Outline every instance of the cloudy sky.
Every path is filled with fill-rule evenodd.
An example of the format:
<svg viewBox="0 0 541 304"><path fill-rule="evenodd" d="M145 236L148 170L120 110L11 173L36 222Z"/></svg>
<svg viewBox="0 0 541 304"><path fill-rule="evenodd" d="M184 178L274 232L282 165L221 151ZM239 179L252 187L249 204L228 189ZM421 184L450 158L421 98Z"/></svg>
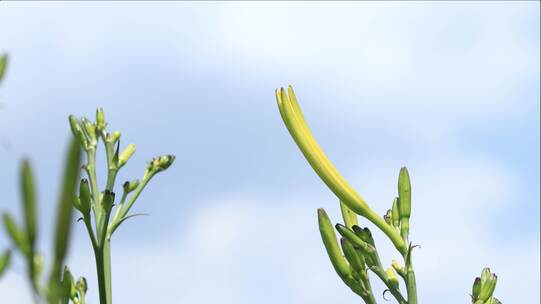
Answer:
<svg viewBox="0 0 541 304"><path fill-rule="evenodd" d="M337 201L309 167L282 124L274 98L274 88L292 84L314 134L341 172L379 214L383 214L396 194L396 181L400 166L408 166L413 186L412 240L423 247L416 251L415 262L421 303L468 303L473 279L487 265L500 276L496 294L504 303L539 303L540 253L540 160L540 12L540 2L372 3L275 2L257 3L145 3L1 3L0 7L0 52L10 53L10 66L0 91L0 147L2 196L0 208L20 216L18 178L20 159L30 157L37 175L40 204L40 247L49 261L53 219L64 152L70 134L67 119L68 114L92 117L96 107L104 107L111 128L123 131L122 143L136 143L137 152L119 178L123 180L139 177L151 156L169 153L177 155L176 164L155 179L133 208L151 215L126 222L115 234L112 247L114 300L119 303L253 304L280 303L359 303L359 299L341 283L326 257L317 228L316 208L325 207L334 221L340 221ZM98 303L93 254L82 224L76 224L68 262L75 275L85 275L89 282L89 303ZM22 260L18 260L0 283L0 303L30 303ZM389 241L375 232L384 263L397 256ZM10 245L4 234L0 233L0 249ZM375 284L379 296L382 285Z"/></svg>

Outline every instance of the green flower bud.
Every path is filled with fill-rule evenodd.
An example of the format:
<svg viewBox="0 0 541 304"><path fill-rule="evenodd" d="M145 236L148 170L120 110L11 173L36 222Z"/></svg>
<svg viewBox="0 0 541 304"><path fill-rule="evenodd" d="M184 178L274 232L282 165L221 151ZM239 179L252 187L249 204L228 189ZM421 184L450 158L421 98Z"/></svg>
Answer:
<svg viewBox="0 0 541 304"><path fill-rule="evenodd" d="M400 216L398 202L398 198L396 198L393 200L391 216L392 221L392 225L397 228L400 226Z"/></svg>
<svg viewBox="0 0 541 304"><path fill-rule="evenodd" d="M486 301L490 299L495 289L497 281L497 277L495 274L491 274L488 279L484 282L483 281L483 277L481 277L481 289L479 293L479 299L483 301Z"/></svg>
<svg viewBox="0 0 541 304"><path fill-rule="evenodd" d="M115 193L111 191L107 190L106 189L103 193L102 202L102 206L106 212L110 212L112 208L114 201L115 197Z"/></svg>
<svg viewBox="0 0 541 304"><path fill-rule="evenodd" d="M37 278L43 269L43 264L44 264L43 260L43 256L39 254L34 254L33 259L33 264L35 275Z"/></svg>
<svg viewBox="0 0 541 304"><path fill-rule="evenodd" d="M97 108L96 113L96 130L99 132L104 131L107 125L106 121L105 120L104 112L102 108Z"/></svg>
<svg viewBox="0 0 541 304"><path fill-rule="evenodd" d="M324 210L320 208L318 211L318 220L320 233L325 247L328 255L334 268L337 273L343 280L347 280L352 275L351 270L347 262L343 256L340 250L333 227L328 216Z"/></svg>
<svg viewBox="0 0 541 304"><path fill-rule="evenodd" d="M152 174L165 170L174 162L175 156L171 155L166 155L164 156L156 157L151 160L148 165L146 170L145 175Z"/></svg>
<svg viewBox="0 0 541 304"><path fill-rule="evenodd" d="M91 204L91 195L88 180L83 178L80 182L79 194L79 198L80 208L76 208L86 217L90 216Z"/></svg>
<svg viewBox="0 0 541 304"><path fill-rule="evenodd" d="M81 145L86 149L88 142L86 136L81 128L79 120L73 115L70 115L69 118L70 127L73 134L75 138L77 138Z"/></svg>
<svg viewBox="0 0 541 304"><path fill-rule="evenodd" d="M120 168L126 164L126 163L131 157L135 152L135 146L134 144L130 144L119 154L118 163L118 167Z"/></svg>
<svg viewBox="0 0 541 304"><path fill-rule="evenodd" d="M75 288L75 284L74 279L72 275L67 266L65 266L64 269L62 280L62 286L66 295L71 299L71 298L75 298L77 294L77 292Z"/></svg>
<svg viewBox="0 0 541 304"><path fill-rule="evenodd" d="M384 216L384 219L387 224L390 225L392 224L391 210L389 209Z"/></svg>
<svg viewBox="0 0 541 304"><path fill-rule="evenodd" d="M122 134L118 131L114 131L114 132L108 134L107 138L107 142L108 141L114 144L115 143L120 139L121 135Z"/></svg>
<svg viewBox="0 0 541 304"><path fill-rule="evenodd" d="M77 281L75 285L75 288L78 290L80 294L84 296L86 294L87 290L87 282L85 278L84 277L80 277Z"/></svg>
<svg viewBox="0 0 541 304"><path fill-rule="evenodd" d="M404 268L398 261L394 260L392 260L392 264L391 265L394 270L402 277L405 278L406 276L406 272Z"/></svg>
<svg viewBox="0 0 541 304"><path fill-rule="evenodd" d="M472 289L472 297L475 302L479 297L479 295L481 288L481 279L482 278L479 277L475 278L474 283Z"/></svg>
<svg viewBox="0 0 541 304"><path fill-rule="evenodd" d="M127 194L133 191L138 187L140 183L139 180L136 179L132 181L127 181L123 184L124 192Z"/></svg>
<svg viewBox="0 0 541 304"><path fill-rule="evenodd" d="M90 121L86 118L82 117L84 118L81 118L81 122L84 129L90 140L92 146L97 144L96 129L96 125Z"/></svg>
<svg viewBox="0 0 541 304"><path fill-rule="evenodd" d="M357 252L352 244L346 239L341 237L340 242L340 243L346 259L354 270L359 273L363 273L366 269L364 260L362 256Z"/></svg>
<svg viewBox="0 0 541 304"><path fill-rule="evenodd" d="M410 181L409 174L406 167L402 167L399 174L398 185L399 201L399 205L400 217L409 219L411 212L411 186Z"/></svg>
<svg viewBox="0 0 541 304"><path fill-rule="evenodd" d="M399 287L399 283L398 278L393 268L392 267L388 267L386 271L387 277L389 280L392 286L396 289L400 288Z"/></svg>
<svg viewBox="0 0 541 304"><path fill-rule="evenodd" d="M370 231L367 227L363 228L360 228L360 227L356 225L352 227L352 229L358 237L359 237L365 242L369 244L375 248L375 244L374 240Z"/></svg>

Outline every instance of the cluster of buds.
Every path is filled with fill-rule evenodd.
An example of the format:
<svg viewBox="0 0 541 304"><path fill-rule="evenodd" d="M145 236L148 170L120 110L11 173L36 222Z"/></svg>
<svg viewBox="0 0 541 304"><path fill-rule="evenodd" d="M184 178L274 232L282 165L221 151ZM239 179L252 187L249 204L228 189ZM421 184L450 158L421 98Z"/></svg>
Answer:
<svg viewBox="0 0 541 304"><path fill-rule="evenodd" d="M100 297L100 303L111 303L110 284L110 278L104 275L110 276L109 262L104 260L110 258L109 243L112 235L124 220L138 214L127 214L145 187L156 173L166 170L173 162L175 157L171 155L157 157L151 160L145 170L141 180L126 181L122 186L123 193L119 200L115 202L119 196L115 195L114 188L117 173L130 159L136 151L134 144L129 144L121 152L119 148L121 133L117 131L111 132L106 131L108 125L102 108L97 108L95 122L92 122L85 118L77 119L74 115L69 116L70 126L73 134L87 153L87 163L83 166L88 176L80 181L79 190L79 196L74 200L73 205L82 215L81 220L84 222L95 252L96 257L100 259L97 264L99 268L105 268L98 271L98 278ZM104 143L107 162L107 179L105 189L99 190L96 173L96 152L99 140ZM93 214L95 225L90 222ZM116 211L112 217L114 207L116 207Z"/></svg>
<svg viewBox="0 0 541 304"><path fill-rule="evenodd" d="M411 185L408 171L406 167L402 167L399 174L398 183L398 196L393 201L391 209L388 210L384 217L387 224L391 226L399 232L404 242L408 243L409 231L409 220L411 213Z"/></svg>
<svg viewBox="0 0 541 304"><path fill-rule="evenodd" d="M65 298L70 299L73 304L85 304L85 297L87 290L87 282L85 278L80 276L76 282L68 267L65 267L62 278L62 284L63 288L66 292Z"/></svg>
<svg viewBox="0 0 541 304"><path fill-rule="evenodd" d="M472 296L471 294L473 304L501 304L501 302L496 298L492 296L496 286L497 280L496 274L492 273L489 268L484 268L482 272L480 277L475 278L474 283L472 289Z"/></svg>

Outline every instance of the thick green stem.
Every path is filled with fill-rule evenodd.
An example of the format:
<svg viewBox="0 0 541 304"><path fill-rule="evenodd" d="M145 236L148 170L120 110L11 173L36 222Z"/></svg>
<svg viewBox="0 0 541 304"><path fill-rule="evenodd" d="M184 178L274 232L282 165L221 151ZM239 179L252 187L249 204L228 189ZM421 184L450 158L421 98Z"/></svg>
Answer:
<svg viewBox="0 0 541 304"><path fill-rule="evenodd" d="M103 265L104 269L105 281L105 287L106 295L108 300L107 304L111 304L112 302L112 288L111 269L111 265L110 244L110 240L108 237L105 241L103 251L104 261L103 259L104 264Z"/></svg>
<svg viewBox="0 0 541 304"><path fill-rule="evenodd" d="M96 267L97 271L98 287L99 294L100 304L109 304L106 291L106 281L104 269L104 262L103 251L99 248L95 248L94 253L95 253Z"/></svg>
<svg viewBox="0 0 541 304"><path fill-rule="evenodd" d="M410 263L407 270L407 275L406 286L408 294L408 304L417 304L417 296L416 283L415 274L413 270L413 267L410 261Z"/></svg>

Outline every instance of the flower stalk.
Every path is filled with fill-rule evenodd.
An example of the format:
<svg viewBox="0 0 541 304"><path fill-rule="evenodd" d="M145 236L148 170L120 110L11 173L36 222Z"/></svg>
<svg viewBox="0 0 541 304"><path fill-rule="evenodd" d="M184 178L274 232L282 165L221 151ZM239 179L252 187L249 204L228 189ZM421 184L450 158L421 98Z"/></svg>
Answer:
<svg viewBox="0 0 541 304"><path fill-rule="evenodd" d="M377 214L360 195L347 182L327 157L316 141L306 122L291 86L286 90L282 88L276 90L276 98L281 117L288 131L308 162L321 179L339 200L344 225L338 224L334 227L342 237L339 245L331 221L323 208L318 209L319 230L326 250L334 269L343 282L367 304L376 303L367 270L376 275L385 285L387 289L399 304L418 304L416 281L412 258L413 245L409 242L411 207L411 186L409 173L405 167L401 168L398 179L398 196L394 199L391 207L383 217ZM393 259L391 267L383 268L370 229L359 227L358 215L368 220L384 233L402 257L405 267ZM482 276L476 279L473 289L472 304L496 304L500 302L491 296L495 286L496 278L488 270L484 270ZM405 282L405 292L400 289L399 276Z"/></svg>
<svg viewBox="0 0 541 304"><path fill-rule="evenodd" d="M80 212L94 251L98 279L100 303L105 304L112 304L111 251L111 237L118 227L127 219L136 214L128 214L135 202L151 179L159 172L166 170L174 162L174 156L168 155L154 158L149 163L140 182L136 180L124 183L122 187L123 191L120 200L116 202L119 196L115 195L114 189L117 176L120 169L125 166L136 150L134 144L129 144L120 153L120 141L121 135L120 131L108 132L107 128L108 124L103 110L98 107L94 123L84 117L79 119L72 115L69 118L71 130L85 152L87 161L84 167L88 179L82 179L80 183L78 200L74 200L74 207ZM104 190L99 189L96 171L96 154L99 141L103 142L106 157L107 177Z"/></svg>

